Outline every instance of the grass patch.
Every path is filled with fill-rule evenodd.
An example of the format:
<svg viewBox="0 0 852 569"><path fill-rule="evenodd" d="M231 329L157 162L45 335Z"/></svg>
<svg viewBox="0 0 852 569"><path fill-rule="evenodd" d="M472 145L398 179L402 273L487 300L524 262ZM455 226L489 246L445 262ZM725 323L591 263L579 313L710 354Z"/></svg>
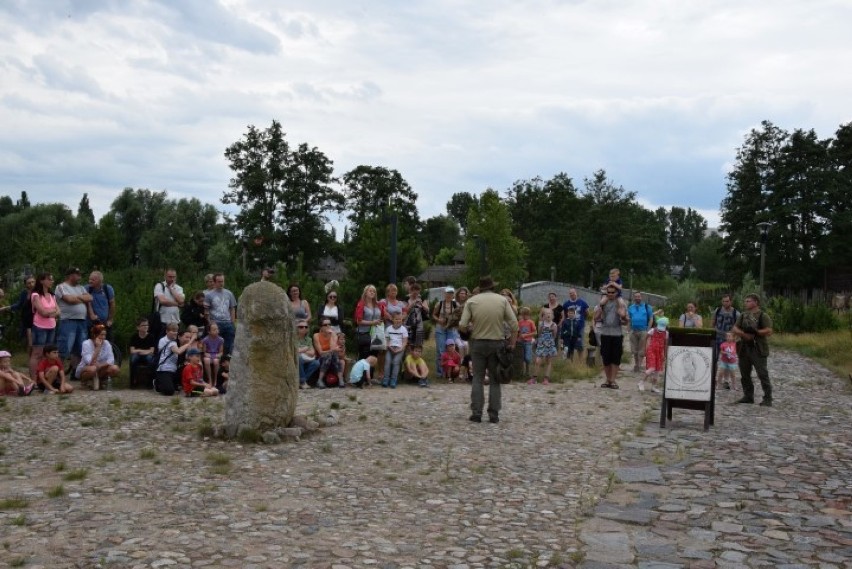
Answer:
<svg viewBox="0 0 852 569"><path fill-rule="evenodd" d="M26 562L27 562L25 558L21 557L17 557L19 558L15 558L10 561L10 567L21 567L25 566Z"/></svg>
<svg viewBox="0 0 852 569"><path fill-rule="evenodd" d="M55 465L54 470L56 472L62 472L66 469L66 465L64 461L60 461Z"/></svg>
<svg viewBox="0 0 852 569"><path fill-rule="evenodd" d="M26 516L23 514L19 514L19 515L15 517L10 520L10 525L17 526L25 526L26 524Z"/></svg>
<svg viewBox="0 0 852 569"><path fill-rule="evenodd" d="M262 442L262 436L257 430L249 428L240 428L237 434L237 439L240 443L249 444L256 444Z"/></svg>
<svg viewBox="0 0 852 569"><path fill-rule="evenodd" d="M96 464L103 466L111 462L115 462L116 458L114 454L109 452L102 455L98 460Z"/></svg>
<svg viewBox="0 0 852 569"><path fill-rule="evenodd" d="M846 376L852 372L852 350L848 350L852 337L852 329L816 333L794 334L776 334L770 337L770 344L774 347L795 351L815 360L836 372Z"/></svg>
<svg viewBox="0 0 852 569"><path fill-rule="evenodd" d="M155 450L150 448L145 448L140 451L140 459L147 460L151 460L156 458L157 454Z"/></svg>
<svg viewBox="0 0 852 569"><path fill-rule="evenodd" d="M4 510L23 509L29 506L29 502L26 498L18 497L12 497L10 498L0 499L0 510Z"/></svg>
<svg viewBox="0 0 852 569"><path fill-rule="evenodd" d="M64 486L61 484L51 488L47 492L47 496L50 498L57 498L61 497L65 495L65 491Z"/></svg>
<svg viewBox="0 0 852 569"><path fill-rule="evenodd" d="M331 402L330 405L330 409L335 410L339 410L341 407L339 402Z"/></svg>
<svg viewBox="0 0 852 569"><path fill-rule="evenodd" d="M81 468L70 471L62 478L66 481L82 481L87 477L88 473L88 469L84 468Z"/></svg>
<svg viewBox="0 0 852 569"><path fill-rule="evenodd" d="M231 457L225 453L211 452L206 455L206 460L211 467L211 472L220 475L228 475L231 471Z"/></svg>

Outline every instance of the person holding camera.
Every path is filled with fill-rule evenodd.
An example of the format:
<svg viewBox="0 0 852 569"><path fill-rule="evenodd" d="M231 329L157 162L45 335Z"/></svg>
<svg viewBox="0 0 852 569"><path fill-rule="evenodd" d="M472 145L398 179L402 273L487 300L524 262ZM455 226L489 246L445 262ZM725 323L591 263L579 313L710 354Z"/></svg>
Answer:
<svg viewBox="0 0 852 569"><path fill-rule="evenodd" d="M768 338L773 333L771 317L760 309L760 297L756 294L750 294L745 297L744 304L744 309L737 319L732 331L739 339L739 346L738 353L743 395L736 403L749 404L754 404L754 384L751 376L752 368L755 369L763 391L763 398L760 406L772 407L772 388L767 367L767 362L769 351Z"/></svg>

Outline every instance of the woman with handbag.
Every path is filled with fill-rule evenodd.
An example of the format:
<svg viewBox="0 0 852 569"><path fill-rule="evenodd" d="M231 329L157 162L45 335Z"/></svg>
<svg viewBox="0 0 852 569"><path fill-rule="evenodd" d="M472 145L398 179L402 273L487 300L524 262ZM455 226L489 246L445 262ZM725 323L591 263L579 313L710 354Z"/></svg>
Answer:
<svg viewBox="0 0 852 569"><path fill-rule="evenodd" d="M377 355L385 351L384 338L384 310L382 306L377 300L377 292L376 287L370 284L364 287L361 297L356 306L355 313L357 347L358 351L358 360L366 359L370 354ZM375 338L376 345L372 346Z"/></svg>

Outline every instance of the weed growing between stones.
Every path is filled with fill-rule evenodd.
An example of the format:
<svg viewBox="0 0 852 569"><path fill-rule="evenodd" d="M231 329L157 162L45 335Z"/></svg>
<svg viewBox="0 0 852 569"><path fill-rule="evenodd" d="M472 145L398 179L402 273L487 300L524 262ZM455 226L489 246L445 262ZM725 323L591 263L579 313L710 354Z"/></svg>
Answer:
<svg viewBox="0 0 852 569"><path fill-rule="evenodd" d="M211 466L211 470L214 474L225 475L229 474L231 470L231 459L229 455L222 453L212 452L207 454L206 460Z"/></svg>
<svg viewBox="0 0 852 569"><path fill-rule="evenodd" d="M26 516L23 514L19 514L19 515L15 517L10 520L10 525L17 526L25 526L26 524Z"/></svg>
<svg viewBox="0 0 852 569"><path fill-rule="evenodd" d="M113 462L117 459L114 454L109 452L102 455L98 460L96 464L99 466L104 466L109 463Z"/></svg>
<svg viewBox="0 0 852 569"><path fill-rule="evenodd" d="M321 452L326 453L331 453L333 452L333 448L331 442L327 441L324 441L320 447Z"/></svg>
<svg viewBox="0 0 852 569"><path fill-rule="evenodd" d="M15 558L10 561L10 567L21 567L25 566L27 562L26 558L20 557L16 558Z"/></svg>
<svg viewBox="0 0 852 569"><path fill-rule="evenodd" d="M20 497L12 497L0 500L0 510L23 509L29 507L29 502L26 498Z"/></svg>
<svg viewBox="0 0 852 569"><path fill-rule="evenodd" d="M12 432L11 426L5 425L1 427L0 428L0 433L4 434L8 434Z"/></svg>
<svg viewBox="0 0 852 569"><path fill-rule="evenodd" d="M156 458L157 454L155 450L150 448L145 448L140 451L140 456L139 454L140 459L147 460L152 460Z"/></svg>
<svg viewBox="0 0 852 569"><path fill-rule="evenodd" d="M240 443L249 444L256 444L262 442L262 435L257 430L249 428L239 428L237 435L237 439Z"/></svg>
<svg viewBox="0 0 852 569"><path fill-rule="evenodd" d="M442 464L442 468L444 475L444 482L451 480L452 476L452 468L453 450L453 446L449 445L446 450L443 456Z"/></svg>
<svg viewBox="0 0 852 569"><path fill-rule="evenodd" d="M66 469L66 465L64 461L59 461L54 467L54 471L57 472L62 472Z"/></svg>
<svg viewBox="0 0 852 569"><path fill-rule="evenodd" d="M61 497L65 495L65 491L64 486L60 484L48 490L47 495L50 498L57 498Z"/></svg>
<svg viewBox="0 0 852 569"><path fill-rule="evenodd" d="M85 480L88 474L88 469L84 468L81 468L70 471L63 477L63 480L68 481L80 481Z"/></svg>

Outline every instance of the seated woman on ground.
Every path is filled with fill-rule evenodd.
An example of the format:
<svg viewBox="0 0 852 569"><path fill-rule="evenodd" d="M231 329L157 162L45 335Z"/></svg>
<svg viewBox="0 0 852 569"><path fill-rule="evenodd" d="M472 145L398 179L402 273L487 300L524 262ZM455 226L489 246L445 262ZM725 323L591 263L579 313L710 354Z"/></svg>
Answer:
<svg viewBox="0 0 852 569"><path fill-rule="evenodd" d="M82 353L80 362L76 370L76 375L81 381L81 385L91 385L92 390L99 390L108 379L119 375L119 368L115 364L113 349L107 338L107 331L105 325L97 324L91 327L90 338L82 344Z"/></svg>
<svg viewBox="0 0 852 569"><path fill-rule="evenodd" d="M306 319L297 320L296 326L297 328L297 348L300 386L300 390L308 387L307 382L320 367L320 363L316 357L316 353L312 339L308 334L309 325Z"/></svg>
<svg viewBox="0 0 852 569"><path fill-rule="evenodd" d="M28 376L13 369L11 365L11 354L4 350L0 352L0 396L9 395L18 395L25 396L30 394L36 385Z"/></svg>
<svg viewBox="0 0 852 569"><path fill-rule="evenodd" d="M330 318L323 318L321 321L321 330L313 335L314 350L320 363L317 387L322 388L326 388L325 378L329 371L334 371L342 388L343 366L340 361L338 339L337 333L332 328Z"/></svg>
<svg viewBox="0 0 852 569"><path fill-rule="evenodd" d="M37 383L48 393L71 393L75 390L68 381L65 375L63 367L63 363L60 358L58 346L51 344L45 346L42 352L42 355L37 365Z"/></svg>

